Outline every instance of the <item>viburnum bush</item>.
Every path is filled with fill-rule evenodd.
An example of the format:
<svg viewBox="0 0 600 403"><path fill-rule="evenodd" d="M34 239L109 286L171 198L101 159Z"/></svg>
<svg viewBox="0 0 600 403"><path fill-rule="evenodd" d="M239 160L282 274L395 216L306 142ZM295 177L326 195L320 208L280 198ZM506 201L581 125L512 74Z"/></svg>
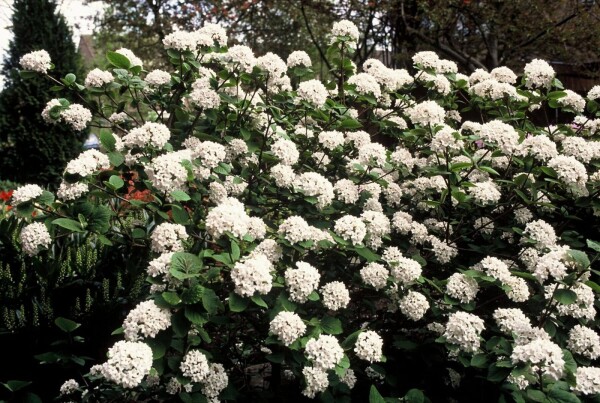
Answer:
<svg viewBox="0 0 600 403"><path fill-rule="evenodd" d="M528 64L521 78L505 66L464 76L454 63L427 51L414 55L414 72L390 69L372 58L359 68L350 61L360 33L351 22L341 21L333 26L328 56L334 65L328 81L315 80L308 54L297 50L285 61L271 53L257 58L247 46L227 46L225 30L210 23L196 32L174 32L163 40L174 71L145 71L141 60L125 48L107 54L111 71L92 70L83 81L71 74L59 79L51 77L51 62L41 50L22 58L23 75L42 73L70 98L51 99L42 113L46 120L79 130L89 125L100 127L101 150L87 150L67 165L56 196L32 184L16 189L11 203L26 222L19 237L24 255L50 254L57 238L76 235L93 244L130 244L147 256L148 297L129 312L105 361L93 366L85 377L66 381L60 390L62 398L82 401L167 400L198 401L320 398L324 401L387 401L381 395L412 402L447 399L490 401L575 402L600 393L600 337L595 330L599 272L592 269L600 251L596 226L600 212L599 86L584 97L563 88L550 64L537 59Z"/></svg>

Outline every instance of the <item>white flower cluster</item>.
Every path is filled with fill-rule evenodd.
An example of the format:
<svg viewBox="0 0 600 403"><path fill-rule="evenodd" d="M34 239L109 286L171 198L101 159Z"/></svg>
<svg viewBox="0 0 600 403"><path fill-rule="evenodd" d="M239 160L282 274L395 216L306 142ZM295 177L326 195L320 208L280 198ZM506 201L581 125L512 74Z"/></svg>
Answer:
<svg viewBox="0 0 600 403"><path fill-rule="evenodd" d="M184 226L177 224L167 223L163 223L156 226L151 236L151 247L152 251L159 253L169 252L173 251L174 252L182 251L183 249L182 241L187 239L188 235Z"/></svg>
<svg viewBox="0 0 600 403"><path fill-rule="evenodd" d="M38 254L41 248L48 248L52 243L52 239L49 232L44 223L36 222L27 225L22 229L19 237L23 251L30 256L34 256Z"/></svg>
<svg viewBox="0 0 600 403"><path fill-rule="evenodd" d="M142 67L143 63L141 59L136 56L130 49L124 48L120 48L115 51L115 53L118 53L126 57L129 61L131 65L131 67L135 67L137 66Z"/></svg>
<svg viewBox="0 0 600 403"><path fill-rule="evenodd" d="M142 381L145 376L149 374L153 361L153 356L151 348L146 344L142 342L120 341L109 349L107 362L95 368L92 368L91 373L94 369L98 372L106 379L129 389L137 387Z"/></svg>
<svg viewBox="0 0 600 403"><path fill-rule="evenodd" d="M288 57L286 61L287 67L291 68L299 66L304 67L311 67L312 65L311 59L307 53L303 51L293 51Z"/></svg>
<svg viewBox="0 0 600 403"><path fill-rule="evenodd" d="M272 264L266 256L261 254L254 254L239 262L237 262L231 272L231 276L235 286L235 293L242 296L251 297L257 292L263 295L267 294L272 289L272 278L271 271L273 267Z"/></svg>
<svg viewBox="0 0 600 403"><path fill-rule="evenodd" d="M171 74L165 71L158 69L156 69L149 72L146 76L144 80L148 85L153 86L159 86L164 85L170 83L171 79Z"/></svg>
<svg viewBox="0 0 600 403"><path fill-rule="evenodd" d="M185 160L191 160L191 153L187 150L182 150L175 152L170 152L160 155L153 159L151 163L144 165L149 179L157 190L167 195L175 190L184 190L188 187L186 186L187 178L187 169L181 164Z"/></svg>
<svg viewBox="0 0 600 403"><path fill-rule="evenodd" d="M345 285L341 282L337 281L333 281L326 284L321 288L322 300L323 304L326 308L335 311L347 307L350 301L350 297L349 292Z"/></svg>
<svg viewBox="0 0 600 403"><path fill-rule="evenodd" d="M412 321L417 321L423 318L430 306L426 296L418 292L410 290L399 302L399 307L400 311Z"/></svg>
<svg viewBox="0 0 600 403"><path fill-rule="evenodd" d="M98 88L110 83L114 80L111 72L102 70L97 68L90 71L87 75L85 79L84 83L86 87L94 87Z"/></svg>
<svg viewBox="0 0 600 403"><path fill-rule="evenodd" d="M51 58L48 52L44 50L40 50L38 51L34 51L26 54L21 57L19 62L22 68L25 70L33 71L45 74L52 66L51 62Z"/></svg>
<svg viewBox="0 0 600 403"><path fill-rule="evenodd" d="M516 346L513 350L510 358L513 364L522 363L530 364L532 373L535 374L540 371L545 375L556 381L557 381L563 376L565 364L561 347L551 341L543 339L537 339L525 344Z"/></svg>
<svg viewBox="0 0 600 403"><path fill-rule="evenodd" d="M80 386L78 382L74 379L69 379L62 384L60 388L60 394L63 395L68 395L76 392Z"/></svg>
<svg viewBox="0 0 600 403"><path fill-rule="evenodd" d="M554 70L548 63L543 60L538 59L534 59L529 63L527 63L524 69L525 79L525 85L529 88L546 88L550 86L556 74Z"/></svg>
<svg viewBox="0 0 600 403"><path fill-rule="evenodd" d="M340 362L344 355L344 351L335 337L330 335L321 335L315 339L311 339L306 343L305 350L307 358L311 361L314 367L324 371L330 369L332 369Z"/></svg>
<svg viewBox="0 0 600 403"><path fill-rule="evenodd" d="M283 138L278 138L271 146L271 151L275 156L279 158L282 164L287 165L293 165L298 161L299 157L299 153L296 146L294 142Z"/></svg>
<svg viewBox="0 0 600 403"><path fill-rule="evenodd" d="M294 186L306 196L313 196L317 198L317 202L316 204L317 208L322 209L327 206L333 201L334 197L333 185L325 177L318 173L314 172L306 172L297 176L294 182Z"/></svg>
<svg viewBox="0 0 600 403"><path fill-rule="evenodd" d="M75 131L80 131L86 128L88 123L93 119L92 112L88 109L79 104L71 104L65 107L63 106L60 111L58 119L53 119L50 115L50 111L53 107L62 106L61 101L54 99L49 101L41 114L44 120L49 123L56 123L63 121L71 126Z"/></svg>
<svg viewBox="0 0 600 403"><path fill-rule="evenodd" d="M371 75L367 73L359 73L352 76L348 79L347 83L355 86L356 92L361 95L371 95L377 98L381 97L381 89L379 84L375 78Z"/></svg>
<svg viewBox="0 0 600 403"><path fill-rule="evenodd" d="M578 367L575 374L576 386L572 389L577 393L587 395L591 395L600 393L600 368L596 367Z"/></svg>
<svg viewBox="0 0 600 403"><path fill-rule="evenodd" d="M372 331L364 331L359 334L357 339L354 350L358 358L368 361L371 363L381 361L382 354L383 342L382 338L376 332Z"/></svg>
<svg viewBox="0 0 600 403"><path fill-rule="evenodd" d="M76 159L70 161L65 168L65 172L71 175L78 175L82 177L86 177L102 169L106 169L110 167L110 162L107 156L99 151L94 149L83 151Z"/></svg>
<svg viewBox="0 0 600 403"><path fill-rule="evenodd" d="M289 346L306 332L306 326L300 316L292 312L282 311L274 317L270 324L270 332L274 334L282 341L284 345Z"/></svg>
<svg viewBox="0 0 600 403"><path fill-rule="evenodd" d="M410 120L415 124L419 124L425 126L429 125L442 124L444 123L445 111L441 106L434 101L423 101L407 109L407 114Z"/></svg>
<svg viewBox="0 0 600 403"><path fill-rule="evenodd" d="M290 300L301 303L305 302L310 294L317 289L320 279L320 275L317 269L311 265L305 262L296 262L297 269L289 268L284 273L285 280L290 296Z"/></svg>
<svg viewBox="0 0 600 403"><path fill-rule="evenodd" d="M79 198L84 194L88 193L89 189L88 184L82 182L70 183L63 181L60 185L58 190L56 194L57 198L65 202L75 200Z"/></svg>
<svg viewBox="0 0 600 403"><path fill-rule="evenodd" d="M453 273L448 279L446 286L446 292L449 296L458 300L462 303L470 303L474 300L479 290L478 284L476 280L461 273Z"/></svg>
<svg viewBox="0 0 600 403"><path fill-rule="evenodd" d="M229 382L229 378L222 364L214 363L209 365L209 371L203 381L201 390L204 395L209 399L209 402L215 402L219 400L217 398L220 393L223 390L227 387Z"/></svg>
<svg viewBox="0 0 600 403"><path fill-rule="evenodd" d="M159 331L169 328L171 324L171 314L170 310L161 308L156 305L154 301L150 300L139 303L134 309L129 312L122 325L124 331L125 339L129 341L138 341L142 335L145 338L153 338L157 335Z"/></svg>
<svg viewBox="0 0 600 403"><path fill-rule="evenodd" d="M137 147L145 147L149 145L159 148L164 147L171 137L170 129L165 125L161 123L147 122L141 126L133 129L122 138L124 145L130 148Z"/></svg>
<svg viewBox="0 0 600 403"><path fill-rule="evenodd" d="M245 211L244 205L238 200L232 197L228 197L222 200L220 204L212 209L206 216L206 230L212 237L216 239L228 232L237 238L241 238L248 234L255 235L256 238L263 238L266 230L265 224L260 218L254 217L249 217Z"/></svg>
<svg viewBox="0 0 600 403"><path fill-rule="evenodd" d="M479 350L480 344L480 333L485 329L484 321L477 316L466 312L458 311L450 315L444 331L443 335L449 343L457 345L460 350L468 352L475 352Z"/></svg>
<svg viewBox="0 0 600 403"><path fill-rule="evenodd" d="M346 215L336 220L334 228L335 233L342 238L355 244L361 244L363 240L367 234L367 228L364 222L358 217L350 215Z"/></svg>
<svg viewBox="0 0 600 403"><path fill-rule="evenodd" d="M600 357L600 337L593 329L580 325L575 325L569 332L569 337L567 341L567 348L571 351L593 360Z"/></svg>
<svg viewBox="0 0 600 403"><path fill-rule="evenodd" d="M215 109L219 107L221 103L221 99L219 95L215 90L211 88L210 81L205 77L204 77L195 81L192 86L193 90L189 94L192 103L203 109Z"/></svg>
<svg viewBox="0 0 600 403"><path fill-rule="evenodd" d="M332 29L331 34L336 37L349 37L351 41L350 44L355 46L358 41L359 37L359 31L356 25L350 21L346 20L341 20L334 23Z"/></svg>
<svg viewBox="0 0 600 403"><path fill-rule="evenodd" d="M33 184L27 184L29 185L24 185L17 188L13 193L11 202L13 206L17 206L23 203L29 202L42 195L43 190L40 186Z"/></svg>
<svg viewBox="0 0 600 403"><path fill-rule="evenodd" d="M380 264L375 262L371 262L361 269L360 272L361 277L364 283L378 290L385 287L389 276L389 272L387 268Z"/></svg>
<svg viewBox="0 0 600 403"><path fill-rule="evenodd" d="M326 104L325 103L328 97L328 92L324 85L319 80L314 79L310 80L304 81L298 85L297 93L299 98L308 102L319 108Z"/></svg>
<svg viewBox="0 0 600 403"><path fill-rule="evenodd" d="M189 350L185 355L180 365L181 370L183 375L189 378L194 382L203 382L210 372L209 365L208 361L204 353L198 350Z"/></svg>
<svg viewBox="0 0 600 403"><path fill-rule="evenodd" d="M305 389L302 392L303 395L311 399L315 398L316 394L325 391L329 385L328 375L327 372L315 367L305 367L302 372L305 379L306 385Z"/></svg>

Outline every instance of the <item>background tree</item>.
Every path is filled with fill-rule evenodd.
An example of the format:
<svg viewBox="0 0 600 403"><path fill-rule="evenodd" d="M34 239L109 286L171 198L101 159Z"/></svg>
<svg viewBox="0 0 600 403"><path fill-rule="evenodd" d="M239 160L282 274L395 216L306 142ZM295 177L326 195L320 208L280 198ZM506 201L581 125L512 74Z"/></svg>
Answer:
<svg viewBox="0 0 600 403"><path fill-rule="evenodd" d="M41 77L25 81L19 76L18 67L21 56L31 51L43 49L48 51L55 66L55 71L60 77L72 71L79 72L79 58L72 37L72 33L63 16L56 12L56 4L48 0L16 0L13 5L12 30L14 35L2 71L6 79L4 89L0 94L0 170L2 179L8 179L23 183L27 182L45 185L56 185L64 167L81 149L81 141L86 133L74 134L70 131L55 125L49 125L44 122L40 114L48 99L53 98L51 90L52 84Z"/></svg>

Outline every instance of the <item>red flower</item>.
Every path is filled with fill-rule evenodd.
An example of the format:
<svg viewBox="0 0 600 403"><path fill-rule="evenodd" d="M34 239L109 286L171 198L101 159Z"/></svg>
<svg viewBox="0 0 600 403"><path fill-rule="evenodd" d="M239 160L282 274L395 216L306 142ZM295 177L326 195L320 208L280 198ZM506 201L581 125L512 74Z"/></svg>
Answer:
<svg viewBox="0 0 600 403"><path fill-rule="evenodd" d="M11 190L7 191L0 191L0 200L1 198L4 202L8 202L12 196L14 190Z"/></svg>

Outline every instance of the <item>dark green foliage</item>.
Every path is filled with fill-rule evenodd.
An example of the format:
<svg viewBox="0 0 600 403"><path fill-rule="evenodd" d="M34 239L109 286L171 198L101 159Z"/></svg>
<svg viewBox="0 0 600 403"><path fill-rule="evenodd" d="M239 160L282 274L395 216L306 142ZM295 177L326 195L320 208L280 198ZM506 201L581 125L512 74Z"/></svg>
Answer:
<svg viewBox="0 0 600 403"><path fill-rule="evenodd" d="M18 70L20 57L29 52L43 49L49 52L57 74L62 77L67 73L80 71L79 57L72 39L72 33L63 16L57 13L55 3L47 0L16 0L13 5L14 11L12 22L13 37L2 71L5 78L5 88L0 94L0 177L23 183L37 183L43 185L56 186L64 167L68 161L79 153L85 133L75 133L69 129L60 125L50 125L44 122L40 114L47 102L57 96L49 90L53 85L50 80L40 76L25 80L19 77Z"/></svg>

